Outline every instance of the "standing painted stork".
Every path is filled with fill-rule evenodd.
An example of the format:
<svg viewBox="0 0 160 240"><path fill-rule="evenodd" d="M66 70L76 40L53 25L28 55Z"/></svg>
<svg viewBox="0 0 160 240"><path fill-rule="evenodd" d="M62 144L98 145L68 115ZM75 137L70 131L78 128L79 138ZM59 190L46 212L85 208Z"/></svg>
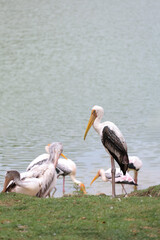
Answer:
<svg viewBox="0 0 160 240"><path fill-rule="evenodd" d="M45 197L48 196L56 184L57 176L55 168L56 168L58 160L63 150L63 147L61 143L57 142L53 143L49 146L49 154L47 159L45 162L36 165L28 171L20 174L19 172L15 171L8 171L6 174L3 190L2 192L13 192L25 194L33 196L41 197ZM11 184L10 181L14 181Z"/></svg>
<svg viewBox="0 0 160 240"><path fill-rule="evenodd" d="M65 192L65 176L70 176L72 181L74 182L76 188L79 188L85 195L86 193L85 185L81 182L82 181L77 180L75 176L76 176L76 164L70 159L66 158L62 153L63 158L59 158L58 161L56 168L57 175L57 179L59 176L63 176L63 195ZM49 149L50 144L46 146L45 145L45 149L47 153L43 154L40 155L31 162L27 168L27 171L31 170L33 166L38 165L36 164L41 164L47 160L48 159L48 155ZM65 157L66 159L64 159ZM67 159L67 161L65 160Z"/></svg>
<svg viewBox="0 0 160 240"><path fill-rule="evenodd" d="M138 173L140 169L142 166L142 162L139 157L135 156L129 156L129 160L128 171L134 171L134 180L137 185L138 182ZM135 191L137 188L137 186L135 186Z"/></svg>
<svg viewBox="0 0 160 240"><path fill-rule="evenodd" d="M90 118L84 135L84 141L85 139L87 134L92 125L93 125L93 127L97 132L100 135L101 139L106 151L110 154L111 158L112 179L112 196L115 197L115 166L114 159L116 160L120 167L124 175L125 175L128 168L129 159L128 158L127 149L127 145L125 140L121 132L118 128L114 123L108 121L101 123L101 120L104 114L104 111L102 107L95 105L92 109Z"/></svg>
<svg viewBox="0 0 160 240"><path fill-rule="evenodd" d="M126 195L127 195L127 193L124 187L124 184L137 185L133 179L129 174L128 172L127 174L127 171L125 176L122 171L121 172L120 168L116 168L115 175L115 182L116 184L120 184L122 185L122 189L123 189ZM106 172L104 169L100 169L97 173L95 177L93 179L90 185L92 185L92 184L97 178L101 176L102 180L102 181L107 182L112 182L112 177L111 168L109 168Z"/></svg>

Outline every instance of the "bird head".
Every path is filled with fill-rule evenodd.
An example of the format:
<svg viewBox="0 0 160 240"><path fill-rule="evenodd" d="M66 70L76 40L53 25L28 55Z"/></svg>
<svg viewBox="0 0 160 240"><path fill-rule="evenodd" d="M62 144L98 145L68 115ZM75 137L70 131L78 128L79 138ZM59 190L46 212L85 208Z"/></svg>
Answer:
<svg viewBox="0 0 160 240"><path fill-rule="evenodd" d="M81 182L76 181L78 182L74 183L74 187L78 192L80 190L83 194L87 194L86 193L85 185Z"/></svg>
<svg viewBox="0 0 160 240"><path fill-rule="evenodd" d="M16 171L10 170L12 171L7 171L5 178L4 184L2 192L5 192L9 183L11 183L9 182L16 179L20 179L20 173L17 171Z"/></svg>
<svg viewBox="0 0 160 240"><path fill-rule="evenodd" d="M86 137L88 132L93 124L97 116L96 110L94 109L92 109L89 121L88 120L88 124L84 135L84 141Z"/></svg>
<svg viewBox="0 0 160 240"><path fill-rule="evenodd" d="M92 109L89 121L88 120L88 124L84 135L84 141L86 137L89 130L93 124L95 120L97 117L102 118L102 117L104 113L104 111L102 107L95 105Z"/></svg>
<svg viewBox="0 0 160 240"><path fill-rule="evenodd" d="M54 142L51 144L49 144L46 146L45 147L46 152L49 153L50 157L49 158L52 162L54 159L54 164L56 167L57 163L57 162L60 156L64 157L66 159L68 158L62 153L63 149L63 147L62 143L58 142Z"/></svg>
<svg viewBox="0 0 160 240"><path fill-rule="evenodd" d="M86 192L85 185L82 183L79 184L80 188L80 190L84 193L82 194L86 194Z"/></svg>
<svg viewBox="0 0 160 240"><path fill-rule="evenodd" d="M101 171L99 170L96 175L91 182L90 185L92 185L92 184L97 178L101 176Z"/></svg>
<svg viewBox="0 0 160 240"><path fill-rule="evenodd" d="M56 167L58 160L61 154L62 157L63 156L66 160L67 158L66 159L65 155L62 154L63 148L63 147L62 143L58 142L53 142L53 143L48 145L48 149L47 149L50 156L49 155L49 160L54 162L55 167Z"/></svg>

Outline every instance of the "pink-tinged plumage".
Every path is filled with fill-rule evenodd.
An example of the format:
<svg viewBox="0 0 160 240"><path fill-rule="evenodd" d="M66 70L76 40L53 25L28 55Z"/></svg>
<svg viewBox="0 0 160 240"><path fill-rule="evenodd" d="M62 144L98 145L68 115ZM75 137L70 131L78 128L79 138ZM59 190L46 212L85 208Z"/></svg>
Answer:
<svg viewBox="0 0 160 240"><path fill-rule="evenodd" d="M124 191L125 191L126 195L127 193L124 187L124 184L132 185L136 185L135 181L134 180L130 175L131 174L127 173L126 174L125 176L122 171L121 172L120 168L116 168L115 177L115 183L117 184L121 184ZM102 181L107 182L111 182L112 184L112 177L111 168L109 168L106 172L104 169L100 169L97 173L95 177L93 179L91 183L91 184L99 177L103 178L102 179Z"/></svg>

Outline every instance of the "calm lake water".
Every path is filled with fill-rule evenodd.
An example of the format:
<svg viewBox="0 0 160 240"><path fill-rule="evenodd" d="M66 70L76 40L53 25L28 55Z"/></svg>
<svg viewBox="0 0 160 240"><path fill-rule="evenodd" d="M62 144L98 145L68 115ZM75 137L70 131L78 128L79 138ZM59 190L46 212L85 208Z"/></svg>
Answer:
<svg viewBox="0 0 160 240"><path fill-rule="evenodd" d="M112 121L120 128L127 141L129 155L138 155L143 162L143 166L139 173L139 190L153 185L160 184L160 42L160 1L142 0L128 1L85 0L79 1L45 0L0 0L0 6L0 136L0 191L4 181L5 172L10 169L16 169L21 172L25 170L29 163L36 157L45 152L44 145L54 141L61 141L64 146L64 154L76 162L77 168L77 178L85 183L88 194L104 193L111 194L111 184L102 182L100 178L90 188L90 182L100 168L106 169L110 167L110 160L101 143L100 138L92 127L84 142L83 138L93 104L103 106L105 112L103 121ZM66 176L66 193L72 193L74 189L70 178ZM62 196L62 178L57 181L57 190L55 197ZM126 188L129 193L134 188L130 186ZM121 188L117 185L116 191L121 193Z"/></svg>

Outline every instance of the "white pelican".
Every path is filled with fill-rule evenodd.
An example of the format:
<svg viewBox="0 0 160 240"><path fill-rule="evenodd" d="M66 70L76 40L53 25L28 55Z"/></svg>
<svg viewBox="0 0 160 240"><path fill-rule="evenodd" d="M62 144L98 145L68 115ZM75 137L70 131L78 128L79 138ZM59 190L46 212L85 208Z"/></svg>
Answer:
<svg viewBox="0 0 160 240"><path fill-rule="evenodd" d="M121 184L122 186L122 188L125 192L126 195L127 193L123 185L125 184L136 185L137 185L133 179L129 174L129 173L126 172L126 175L122 174L124 173L119 169L121 168L116 168L115 177L115 183L117 184ZM106 172L104 169L100 169L97 173L95 177L93 179L90 185L99 177L101 176L101 177L104 182L108 182L108 181L112 182L112 178L111 169L110 167Z"/></svg>
<svg viewBox="0 0 160 240"><path fill-rule="evenodd" d="M59 157L58 162L56 167L57 177L62 176L63 176L63 195L65 192L65 176L69 175L74 183L76 188L79 188L85 195L86 193L85 185L81 182L82 181L77 180L75 176L76 176L76 165L72 160L67 158L62 154L61 154L64 158L60 158ZM48 159L48 153L49 145L44 147L47 153L43 154L40 155L31 162L27 168L27 171L31 170L33 166L37 165L35 164L40 164L44 162ZM65 158L67 159L67 161L64 159Z"/></svg>
<svg viewBox="0 0 160 240"><path fill-rule="evenodd" d="M34 166L28 171L20 174L16 171L8 171L6 175L3 190L2 192L13 192L25 194L33 196L42 197L46 197L52 190L55 186L56 184L57 174L55 169L57 165L58 160L63 150L63 147L61 143L57 142L53 143L49 146L49 153L48 157L46 161L40 164L37 164ZM12 179L14 181L10 184L9 184Z"/></svg>
<svg viewBox="0 0 160 240"><path fill-rule="evenodd" d="M112 196L115 197L115 168L114 159L116 160L120 167L124 175L125 175L128 168L128 163L129 163L127 151L127 145L125 140L121 132L118 128L114 123L108 121L101 123L101 120L103 116L104 112L103 108L99 106L94 106L92 109L90 118L84 135L84 141L85 139L87 134L92 125L93 125L93 127L101 137L101 140L104 146L106 151L110 154L111 158L112 178Z"/></svg>
<svg viewBox="0 0 160 240"><path fill-rule="evenodd" d="M139 157L135 156L129 156L129 160L128 171L134 171L134 180L137 185L138 182L138 173L140 169L142 166L142 162ZM137 186L135 186L135 191L137 188Z"/></svg>

